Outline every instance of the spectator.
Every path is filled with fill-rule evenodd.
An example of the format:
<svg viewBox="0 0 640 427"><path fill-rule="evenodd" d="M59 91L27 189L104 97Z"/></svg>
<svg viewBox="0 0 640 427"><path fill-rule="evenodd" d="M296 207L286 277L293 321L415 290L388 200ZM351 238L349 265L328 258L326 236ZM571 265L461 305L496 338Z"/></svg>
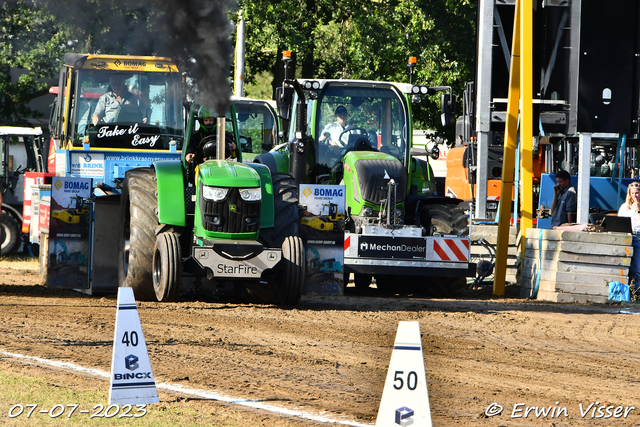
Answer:
<svg viewBox="0 0 640 427"><path fill-rule="evenodd" d="M556 173L556 180L557 184L554 188L554 195L550 210L552 216L551 225L553 227L568 223L574 223L576 219L577 203L577 197L575 189L571 184L570 179L570 175L566 170L561 170Z"/></svg>
<svg viewBox="0 0 640 427"><path fill-rule="evenodd" d="M618 216L627 217L631 217L631 222L633 234L632 242L633 250L633 254L629 273L630 279L634 282L636 291L640 286L640 237L638 237L640 234L640 182L631 182L627 188L627 194L625 202L619 207Z"/></svg>

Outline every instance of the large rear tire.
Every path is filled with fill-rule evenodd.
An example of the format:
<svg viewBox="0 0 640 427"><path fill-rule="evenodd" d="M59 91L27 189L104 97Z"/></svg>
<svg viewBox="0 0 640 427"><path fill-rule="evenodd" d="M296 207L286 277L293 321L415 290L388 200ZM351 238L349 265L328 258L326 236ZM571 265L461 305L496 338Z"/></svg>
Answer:
<svg viewBox="0 0 640 427"><path fill-rule="evenodd" d="M182 280L182 259L180 243L178 235L173 232L165 232L158 235L155 244L153 259L153 282L155 294L158 301L163 302L168 302L175 301L179 292Z"/></svg>
<svg viewBox="0 0 640 427"><path fill-rule="evenodd" d="M0 256L5 256L10 255L18 251L21 243L21 225L17 218L8 212L3 210L0 215Z"/></svg>
<svg viewBox="0 0 640 427"><path fill-rule="evenodd" d="M423 225L426 223L430 224L429 235L445 235L468 236L469 232L468 221L464 205L442 204L444 205L427 205L421 208L418 214ZM416 277L410 280L413 289L419 293L424 293L432 297L439 298L450 297L459 293L467 287L466 277Z"/></svg>
<svg viewBox="0 0 640 427"><path fill-rule="evenodd" d="M298 202L297 187L294 179L291 175L282 173L272 173L272 181L274 196L274 226L271 228L261 229L259 240L268 247L280 249L288 236L299 236L299 221Z"/></svg>
<svg viewBox="0 0 640 427"><path fill-rule="evenodd" d="M272 178L274 197L274 227L260 230L259 241L268 248L282 248L282 261L274 268L275 273L269 284L245 283L245 294L251 302L287 305L294 305L299 302L304 284L305 268L305 259L303 243L299 236L299 220L297 187L291 175L280 173L272 173Z"/></svg>
<svg viewBox="0 0 640 427"><path fill-rule="evenodd" d="M450 204L434 205L421 206L418 214L420 218L421 225L427 229L427 235L451 235L464 236L468 235L468 219L463 206Z"/></svg>
<svg viewBox="0 0 640 427"><path fill-rule="evenodd" d="M121 220L121 226L119 238L119 258L118 265L120 286L133 288L135 299L151 301L157 299L154 289L152 268L154 251L156 240L155 230L158 225L156 210L157 206L157 185L155 172L152 167L133 169L126 173L122 190L120 216Z"/></svg>

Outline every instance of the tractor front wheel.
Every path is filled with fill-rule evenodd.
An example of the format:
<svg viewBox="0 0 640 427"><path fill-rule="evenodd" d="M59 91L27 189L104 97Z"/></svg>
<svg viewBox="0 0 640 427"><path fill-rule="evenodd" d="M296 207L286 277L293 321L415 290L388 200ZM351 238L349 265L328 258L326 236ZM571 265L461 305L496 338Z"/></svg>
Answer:
<svg viewBox="0 0 640 427"><path fill-rule="evenodd" d="M10 255L18 251L21 243L21 225L15 217L7 211L3 210L0 214L0 255L3 256Z"/></svg>
<svg viewBox="0 0 640 427"><path fill-rule="evenodd" d="M182 259L180 243L178 235L173 232L165 232L158 235L156 240L153 258L153 284L157 300L161 302L168 302L175 301L178 295L182 280Z"/></svg>
<svg viewBox="0 0 640 427"><path fill-rule="evenodd" d="M288 236L285 240L282 246L282 283L278 289L276 303L282 305L293 306L297 304L301 297L305 279L305 263L304 246L301 238L297 236Z"/></svg>

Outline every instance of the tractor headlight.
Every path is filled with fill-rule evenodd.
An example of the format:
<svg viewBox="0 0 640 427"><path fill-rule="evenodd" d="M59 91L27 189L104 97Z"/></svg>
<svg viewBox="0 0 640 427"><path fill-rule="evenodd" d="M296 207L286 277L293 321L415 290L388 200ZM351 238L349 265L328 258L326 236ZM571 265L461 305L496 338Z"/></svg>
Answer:
<svg viewBox="0 0 640 427"><path fill-rule="evenodd" d="M215 202L221 201L225 199L228 193L229 189L227 188L213 187L207 186L203 186L203 198L207 200L211 200Z"/></svg>
<svg viewBox="0 0 640 427"><path fill-rule="evenodd" d="M374 212L372 208L366 206L364 207L363 207L361 212L361 216L368 217L372 217L374 216Z"/></svg>
<svg viewBox="0 0 640 427"><path fill-rule="evenodd" d="M240 189L239 191L241 198L245 201L257 201L261 200L261 188L250 188L246 189Z"/></svg>

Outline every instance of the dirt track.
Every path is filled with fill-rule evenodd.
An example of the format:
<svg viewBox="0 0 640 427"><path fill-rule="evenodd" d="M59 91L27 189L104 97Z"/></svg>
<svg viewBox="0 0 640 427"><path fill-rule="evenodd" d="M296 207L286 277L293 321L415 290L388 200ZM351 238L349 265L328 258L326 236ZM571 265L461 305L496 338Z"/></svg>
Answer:
<svg viewBox="0 0 640 427"><path fill-rule="evenodd" d="M399 320L419 321L434 425L448 426L553 425L640 425L640 379L639 368L640 316L619 311L640 312L640 307L548 304L514 298L490 299L489 292L470 292L455 300L379 298L373 288L369 294L339 298L304 297L296 309L207 301L185 301L171 304L137 303L156 380L243 398L260 400L274 405L364 423L374 424ZM36 273L0 268L0 350L68 362L109 372L110 368L116 301L115 296L93 297L35 286ZM626 416L597 421L590 411L582 418L579 403L585 409L592 403L636 408ZM525 407L566 407L569 417L536 417L532 411L527 418L511 418L515 404L523 404L515 415L524 415ZM494 402L504 407L501 415L485 417L485 409ZM294 425L313 425L317 423L292 419ZM266 414L274 425L281 425L280 418ZM95 385L96 379L78 379Z"/></svg>

